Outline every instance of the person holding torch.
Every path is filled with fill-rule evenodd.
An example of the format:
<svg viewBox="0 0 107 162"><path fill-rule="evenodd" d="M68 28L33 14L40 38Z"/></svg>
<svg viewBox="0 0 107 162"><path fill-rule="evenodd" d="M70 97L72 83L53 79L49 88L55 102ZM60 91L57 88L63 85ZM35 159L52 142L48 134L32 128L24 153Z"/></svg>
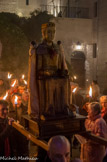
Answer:
<svg viewBox="0 0 107 162"><path fill-rule="evenodd" d="M7 157L11 156L10 157L15 155L14 152L14 143L13 145L14 141L13 132L12 126L11 126L13 121L14 121L11 117L9 120L8 115L8 103L4 100L0 100L0 157L4 157L3 156Z"/></svg>

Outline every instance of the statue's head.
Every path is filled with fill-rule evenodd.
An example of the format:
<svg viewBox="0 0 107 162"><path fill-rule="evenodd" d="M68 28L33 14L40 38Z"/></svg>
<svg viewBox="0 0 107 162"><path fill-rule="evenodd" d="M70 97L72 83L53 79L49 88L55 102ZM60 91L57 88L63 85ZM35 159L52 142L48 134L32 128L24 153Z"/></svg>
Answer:
<svg viewBox="0 0 107 162"><path fill-rule="evenodd" d="M55 23L52 22L48 22L50 23L42 24L42 34L43 40L47 40L45 41L49 42L53 41L55 34Z"/></svg>

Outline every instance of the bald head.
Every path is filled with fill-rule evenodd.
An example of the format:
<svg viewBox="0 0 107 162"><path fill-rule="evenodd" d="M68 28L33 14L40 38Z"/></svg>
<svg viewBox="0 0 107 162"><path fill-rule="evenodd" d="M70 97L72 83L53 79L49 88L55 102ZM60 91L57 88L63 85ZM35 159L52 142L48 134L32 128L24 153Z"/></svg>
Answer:
<svg viewBox="0 0 107 162"><path fill-rule="evenodd" d="M63 136L55 136L51 138L48 143L48 153L50 158L52 162L69 162L70 160L70 144L67 138Z"/></svg>

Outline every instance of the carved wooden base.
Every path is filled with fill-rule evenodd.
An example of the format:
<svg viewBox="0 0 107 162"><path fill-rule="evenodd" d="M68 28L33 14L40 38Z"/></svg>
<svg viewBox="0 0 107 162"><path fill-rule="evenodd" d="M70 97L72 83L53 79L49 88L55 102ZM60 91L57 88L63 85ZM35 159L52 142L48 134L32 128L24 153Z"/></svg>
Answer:
<svg viewBox="0 0 107 162"><path fill-rule="evenodd" d="M72 118L68 117L60 119L56 119L45 121L39 120L41 121L35 121L31 120L30 116L26 115L23 116L24 123L24 127L27 127L28 130L35 135L40 138L43 139L49 138L55 135L60 135L71 136L73 134L84 131L85 130L84 125L84 121L86 117L79 115L75 116L77 117Z"/></svg>

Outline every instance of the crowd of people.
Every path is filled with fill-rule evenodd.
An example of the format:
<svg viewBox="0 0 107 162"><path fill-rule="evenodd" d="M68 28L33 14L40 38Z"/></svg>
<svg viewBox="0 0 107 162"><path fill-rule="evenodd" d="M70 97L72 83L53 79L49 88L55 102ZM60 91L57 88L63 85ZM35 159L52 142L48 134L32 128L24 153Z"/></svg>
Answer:
<svg viewBox="0 0 107 162"><path fill-rule="evenodd" d="M69 115L68 106L69 101L68 84L69 78L67 65L65 61L64 53L60 40L55 45L53 42L55 31L55 24L52 22L50 22L42 25L42 30L43 42L35 49L36 44L33 40L30 44L29 57L28 88L26 80L24 80L24 76L18 80L19 79L12 79L10 74L8 81L8 85L6 85L4 80L0 78L0 158L7 157L15 157L14 161L17 161L19 156L25 157L29 156L29 146L28 141L25 137L12 127L12 122L15 120L22 124L23 122L22 115L27 114L37 121L41 120L40 115L45 119L49 119L50 116L55 117L55 115ZM92 96L87 96L84 98L79 91L79 89L77 86L77 91L73 94L72 98L72 102L73 106L79 114L87 116L85 122L85 127L87 131L89 131L95 135L107 139L107 96L101 96L99 87L96 81L93 81L91 86L93 91ZM42 162L71 162L71 156L70 143L68 139L62 135L58 135L50 138L48 142L48 149L46 157L41 161L38 157L35 161ZM83 143L81 143L81 155L80 159L76 159L72 162L103 162L107 157L106 151L106 147L102 143L98 143L90 139L84 138ZM39 91L37 85L38 87L37 80L39 84ZM29 161L28 160L23 161Z"/></svg>
<svg viewBox="0 0 107 162"><path fill-rule="evenodd" d="M14 120L13 118L9 118L8 113L9 115L8 111L9 112L8 102L4 100L0 100L0 160L6 160L6 158L8 158L7 160L11 160L18 161L18 157L24 157L29 156L28 147L28 141L25 136L19 133L16 129L12 127L12 123ZM26 162L29 160L25 160Z"/></svg>
<svg viewBox="0 0 107 162"><path fill-rule="evenodd" d="M3 100L7 101L9 106L8 105L9 109L9 117L11 117L17 120L20 122L21 122L21 117L23 114L27 114L28 105L29 93L27 89L27 85L23 83L25 82L24 81L23 79L18 81L18 79L13 79L9 80L8 84L6 85L5 81L2 80L4 79L0 79L0 94L1 92L0 97L0 99ZM15 101L15 97L17 96L17 101ZM16 118L17 115L17 119Z"/></svg>
<svg viewBox="0 0 107 162"><path fill-rule="evenodd" d="M20 122L18 123L22 124L22 118L21 118L23 114L27 114L28 100L29 96L28 94L27 87L24 83L23 85L23 80L19 80L21 81L19 83L17 79L10 79L6 84L5 81L2 79L0 79L0 156L1 160L5 160L6 157L9 157L11 161L12 160L17 161L17 158L21 156L25 157L28 156L29 156L28 145L28 141L25 136L19 133L16 129L12 127L12 122L15 121ZM17 101L15 101L15 96L17 96ZM24 160L27 161L29 160Z"/></svg>
<svg viewBox="0 0 107 162"><path fill-rule="evenodd" d="M23 114L27 114L29 95L29 93L25 84L20 84L17 79L12 79L10 83L10 88L7 90L5 89L3 80L1 78L0 83L1 83L0 87L1 91L0 106L0 145L3 147L0 147L0 156L4 156L8 157L9 156L13 157L14 156L16 157L20 155L21 156L27 156L29 155L28 146L28 140L22 135L17 131L13 129L11 125L12 121L17 120L21 123L22 122L21 118ZM77 100L76 101L77 106L83 106L82 109L85 110L86 114L83 114L88 116L85 122L85 128L90 131L97 136L107 139L107 123L106 125L107 119L107 96L100 96L102 97L97 98L97 102L86 102L85 105ZM50 139L48 143L49 147L49 149L47 153L47 157L43 160L46 161L53 161L51 162L57 161L61 161L70 162L70 143L66 137L62 136L55 136ZM106 156L106 147L103 145L89 139L86 139L86 142L83 144L81 144L81 159L82 160L78 159L75 161L90 162L103 162L103 157L105 161ZM15 96L17 96L17 108L16 110ZM22 140L23 142L24 149L22 146ZM19 144L20 142L21 146ZM7 91L7 96L6 94ZM80 113L81 115L81 110Z"/></svg>

